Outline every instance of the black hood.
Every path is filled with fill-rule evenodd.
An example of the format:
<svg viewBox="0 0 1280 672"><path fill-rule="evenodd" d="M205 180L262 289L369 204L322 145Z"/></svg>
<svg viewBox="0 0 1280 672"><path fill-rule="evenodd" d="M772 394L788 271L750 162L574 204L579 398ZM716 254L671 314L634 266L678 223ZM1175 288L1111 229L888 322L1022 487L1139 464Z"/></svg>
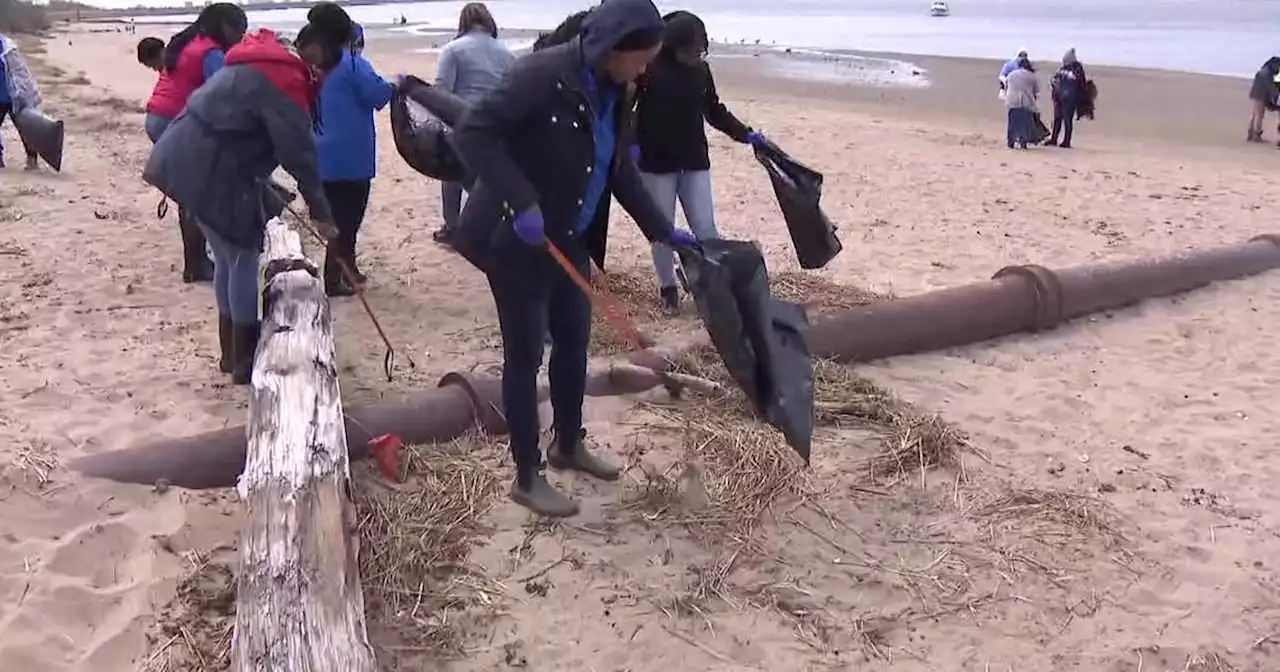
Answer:
<svg viewBox="0 0 1280 672"><path fill-rule="evenodd" d="M1274 56L1265 63L1263 67L1274 75L1276 74L1280 74L1280 56Z"/></svg>
<svg viewBox="0 0 1280 672"><path fill-rule="evenodd" d="M659 12L651 0L605 0L600 5L592 9L583 21L580 37L584 61L591 66L598 66L610 51L628 34L642 30L661 30L665 25Z"/></svg>

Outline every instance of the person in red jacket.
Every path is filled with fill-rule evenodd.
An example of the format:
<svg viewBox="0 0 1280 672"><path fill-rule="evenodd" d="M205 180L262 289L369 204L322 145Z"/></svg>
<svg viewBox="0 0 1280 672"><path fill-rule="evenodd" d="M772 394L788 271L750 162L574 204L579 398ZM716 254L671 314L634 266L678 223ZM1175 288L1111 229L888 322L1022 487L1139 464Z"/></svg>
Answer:
<svg viewBox="0 0 1280 672"><path fill-rule="evenodd" d="M239 6L229 3L217 3L206 6L200 13L196 21L172 37L164 49L159 78L145 107L146 113L144 128L150 140L155 143L186 105L190 96L223 65L226 51L241 40L247 29L247 17ZM179 201L178 208L180 233L182 238L184 268L182 276L184 283L213 281L214 273L205 251L206 241L184 204Z"/></svg>

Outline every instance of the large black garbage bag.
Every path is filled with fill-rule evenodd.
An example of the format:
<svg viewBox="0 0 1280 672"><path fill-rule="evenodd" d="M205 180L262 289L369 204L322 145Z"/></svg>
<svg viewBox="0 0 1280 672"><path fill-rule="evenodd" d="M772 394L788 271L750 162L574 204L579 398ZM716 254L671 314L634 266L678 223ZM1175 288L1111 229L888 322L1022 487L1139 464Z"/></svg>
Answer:
<svg viewBox="0 0 1280 672"><path fill-rule="evenodd" d="M64 138L64 125L62 121L52 119L34 107L26 107L14 117L14 122L24 145L34 150L38 156L51 166L54 170L60 172L62 166Z"/></svg>
<svg viewBox="0 0 1280 672"><path fill-rule="evenodd" d="M409 76L393 97L390 112L392 132L397 151L408 164L423 175L442 181L470 183L468 172L450 142L451 127L466 111L466 104L451 93L433 86L415 77Z"/></svg>
<svg viewBox="0 0 1280 672"><path fill-rule="evenodd" d="M1032 136L1030 140L1033 144L1039 144L1046 140L1051 134L1049 129L1044 123L1038 111L1033 117L1033 121Z"/></svg>
<svg viewBox="0 0 1280 672"><path fill-rule="evenodd" d="M771 142L766 141L755 149L755 156L768 173L798 256L801 267L805 269L822 268L841 251L842 246L835 233L836 228L822 210L820 204L824 175L798 162Z"/></svg>
<svg viewBox="0 0 1280 672"><path fill-rule="evenodd" d="M686 279L702 320L728 371L766 420L781 431L788 442L808 464L810 455L813 427L813 371L806 340L808 321L805 309L797 304L776 299L771 296L767 271L761 252L754 243L726 240L703 241L701 249L677 248Z"/></svg>

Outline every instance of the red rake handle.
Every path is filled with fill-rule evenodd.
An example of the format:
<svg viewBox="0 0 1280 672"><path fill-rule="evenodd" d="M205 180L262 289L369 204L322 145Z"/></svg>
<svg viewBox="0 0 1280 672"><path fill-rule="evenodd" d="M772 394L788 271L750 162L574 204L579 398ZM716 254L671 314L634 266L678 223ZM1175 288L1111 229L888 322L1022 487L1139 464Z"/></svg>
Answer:
<svg viewBox="0 0 1280 672"><path fill-rule="evenodd" d="M589 298L593 306L601 311L610 327L619 333L635 351L643 350L653 346L652 341L641 334L627 314L625 308L618 299L609 292L607 288L595 288L587 281L572 263L549 239L545 244L552 257L571 279Z"/></svg>

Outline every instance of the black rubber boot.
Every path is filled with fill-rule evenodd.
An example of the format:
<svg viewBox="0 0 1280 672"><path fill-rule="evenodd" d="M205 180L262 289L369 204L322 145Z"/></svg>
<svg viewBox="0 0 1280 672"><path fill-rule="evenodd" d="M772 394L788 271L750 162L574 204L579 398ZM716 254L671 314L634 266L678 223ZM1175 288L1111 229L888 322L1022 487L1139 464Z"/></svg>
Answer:
<svg viewBox="0 0 1280 672"><path fill-rule="evenodd" d="M677 316L680 312L680 299L677 287L673 286L669 287L664 287L660 289L660 300L663 313L668 316Z"/></svg>
<svg viewBox="0 0 1280 672"><path fill-rule="evenodd" d="M219 314L219 340L220 352L219 369L222 373L229 374L233 372L234 366L235 352L233 346L233 323L230 317L226 315Z"/></svg>
<svg viewBox="0 0 1280 672"><path fill-rule="evenodd" d="M194 221L184 208L179 207L179 225L183 248L183 271L182 275L184 283L207 282L212 282L214 278L213 266L206 253L206 238Z"/></svg>
<svg viewBox="0 0 1280 672"><path fill-rule="evenodd" d="M234 355L232 375L234 385L247 385L251 382L253 366L260 334L260 323L254 323L245 325L233 325L232 332L233 355Z"/></svg>
<svg viewBox="0 0 1280 672"><path fill-rule="evenodd" d="M557 470L571 470L578 471L605 481L616 481L620 475L620 469L612 464L594 455L586 448L585 442L586 430L580 430L576 438L570 444L560 440L558 447L548 451L547 458L548 465Z"/></svg>
<svg viewBox="0 0 1280 672"><path fill-rule="evenodd" d="M342 297L355 295L356 291L345 276L338 261L339 255L332 243L326 251L323 273L323 278L326 295L330 297Z"/></svg>
<svg viewBox="0 0 1280 672"><path fill-rule="evenodd" d="M547 481L545 475L536 473L526 479L524 485L519 478L511 485L510 496L513 501L540 515L551 517L568 517L576 515L579 511L579 506L575 501L559 491Z"/></svg>

